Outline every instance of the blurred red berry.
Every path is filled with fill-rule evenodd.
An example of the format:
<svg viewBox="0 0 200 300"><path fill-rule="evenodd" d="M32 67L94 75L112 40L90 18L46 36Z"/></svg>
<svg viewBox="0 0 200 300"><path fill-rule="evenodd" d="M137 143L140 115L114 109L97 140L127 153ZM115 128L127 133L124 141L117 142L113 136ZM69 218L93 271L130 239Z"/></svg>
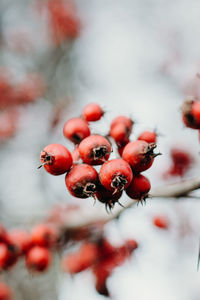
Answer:
<svg viewBox="0 0 200 300"><path fill-rule="evenodd" d="M4 243L0 243L0 270L6 270L13 266L17 261L17 256L14 249L8 245Z"/></svg>
<svg viewBox="0 0 200 300"><path fill-rule="evenodd" d="M185 125L190 128L195 129L200 129L200 101L191 100L187 100L183 103L182 108L182 118Z"/></svg>
<svg viewBox="0 0 200 300"><path fill-rule="evenodd" d="M21 255L25 253L30 249L31 245L31 238L29 233L24 230L20 229L14 229L8 232L7 243L13 250L17 255Z"/></svg>
<svg viewBox="0 0 200 300"><path fill-rule="evenodd" d="M48 268L51 263L51 256L50 251L46 248L38 246L34 246L27 252L26 257L26 267L32 271L42 272L48 269Z"/></svg>
<svg viewBox="0 0 200 300"><path fill-rule="evenodd" d="M157 227L161 228L162 229L168 229L169 227L169 221L166 217L162 216L157 216L153 218L153 224Z"/></svg>
<svg viewBox="0 0 200 300"><path fill-rule="evenodd" d="M58 239L57 233L56 229L52 226L48 224L37 224L33 229L31 233L31 238L33 245L35 245L43 247L47 247L49 248L55 246Z"/></svg>

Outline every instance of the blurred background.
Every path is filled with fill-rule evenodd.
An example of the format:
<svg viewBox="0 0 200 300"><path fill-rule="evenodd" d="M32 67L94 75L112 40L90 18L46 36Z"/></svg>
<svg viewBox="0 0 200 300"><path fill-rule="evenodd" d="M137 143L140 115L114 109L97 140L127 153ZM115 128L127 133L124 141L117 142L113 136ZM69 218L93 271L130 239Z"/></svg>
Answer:
<svg viewBox="0 0 200 300"><path fill-rule="evenodd" d="M184 176L191 177L199 174L199 144L197 132L184 128L181 118L180 107L184 99L190 96L198 98L200 93L200 50L199 1L174 0L169 1L157 0L103 0L99 1L78 0L74 1L62 0L0 0L0 7L0 222L7 228L24 228L29 229L42 220L59 205L63 207L72 204L80 205L79 218L106 211L101 203L94 205L92 198L79 200L70 196L65 187L64 176L51 176L42 169L37 170L41 150L50 143L60 143L73 151L73 145L65 139L62 132L64 122L73 117L80 116L82 108L89 102L98 102L107 114L96 124L91 124L92 132L104 135L108 134L110 121L116 116L122 114L129 116L136 121L131 139L134 140L143 130L155 130L159 133L158 140L158 149L163 155L157 158L152 169L146 173L153 187L180 180L180 174L171 174L169 170L171 163L170 151L175 148L182 149L191 155L194 163ZM199 243L200 221L200 205L197 190L194 194L198 199L148 199L146 205L130 208L116 221L109 222L105 228L105 234L114 245L119 245L127 238L135 238L140 246L130 261L115 269L108 281L108 286L112 299L169 300L200 300L200 276L196 269ZM40 299L47 300L104 299L95 291L93 274L88 270L72 277L60 270L60 253L55 256L53 264L48 272L37 276L28 273L21 260L15 268L1 274L2 280L10 285L14 292L14 299L25 300ZM152 218L157 215L165 215L169 220L169 230L163 231L153 226Z"/></svg>

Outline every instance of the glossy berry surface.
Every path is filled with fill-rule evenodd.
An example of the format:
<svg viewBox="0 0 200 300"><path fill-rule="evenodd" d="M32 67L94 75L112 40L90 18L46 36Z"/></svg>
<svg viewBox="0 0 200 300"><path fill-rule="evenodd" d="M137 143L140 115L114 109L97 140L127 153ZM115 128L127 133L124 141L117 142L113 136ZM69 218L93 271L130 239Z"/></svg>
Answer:
<svg viewBox="0 0 200 300"><path fill-rule="evenodd" d="M71 168L72 164L72 158L71 154L67 148L62 145L58 144L50 144L43 149L40 156L41 162L47 172L53 175L60 175L66 173Z"/></svg>
<svg viewBox="0 0 200 300"><path fill-rule="evenodd" d="M136 176L134 176L132 181L126 190L127 195L132 199L142 200L146 198L151 188L150 182L149 182L148 178L140 174Z"/></svg>
<svg viewBox="0 0 200 300"><path fill-rule="evenodd" d="M95 103L90 103L84 107L82 111L83 118L87 121L90 122L92 122L100 120L101 118L104 114L104 112L99 104Z"/></svg>
<svg viewBox="0 0 200 300"><path fill-rule="evenodd" d="M84 120L80 118L73 118L69 120L64 124L63 132L64 136L74 143L75 144L79 144L82 140L90 135L90 131L88 123Z"/></svg>
<svg viewBox="0 0 200 300"><path fill-rule="evenodd" d="M98 165L102 164L106 161L107 161L109 157L112 150L111 145L108 141L107 139L102 136L98 135L91 135L83 140L79 145L78 148L82 161L90 165Z"/></svg>
<svg viewBox="0 0 200 300"><path fill-rule="evenodd" d="M39 246L35 246L31 248L26 255L26 264L27 268L33 271L43 272L44 271L48 268L51 262L51 255L48 249Z"/></svg>
<svg viewBox="0 0 200 300"><path fill-rule="evenodd" d="M122 159L113 159L103 164L100 170L99 174L99 178L101 183L105 188L114 192L117 192L122 191L127 188L131 181L133 176L132 171L128 163Z"/></svg>
<svg viewBox="0 0 200 300"><path fill-rule="evenodd" d="M87 164L82 164L73 167L70 172L66 175L65 180L66 185L68 189L68 190L72 196L80 198L87 198L91 196L95 193L97 185L98 178L98 174L96 170L91 166Z"/></svg>

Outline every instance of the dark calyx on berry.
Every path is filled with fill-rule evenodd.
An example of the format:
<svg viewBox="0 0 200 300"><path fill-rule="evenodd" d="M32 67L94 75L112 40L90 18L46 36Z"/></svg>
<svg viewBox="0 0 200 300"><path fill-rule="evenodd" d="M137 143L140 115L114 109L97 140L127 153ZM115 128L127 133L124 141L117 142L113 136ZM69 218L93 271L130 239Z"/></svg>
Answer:
<svg viewBox="0 0 200 300"><path fill-rule="evenodd" d="M118 191L123 191L124 187L127 183L128 182L126 178L127 177L122 174L116 174L113 178L112 180L111 187L115 189L114 193L116 193Z"/></svg>
<svg viewBox="0 0 200 300"><path fill-rule="evenodd" d="M42 163L38 168L38 169L45 165L52 165L54 160L54 155L43 150L41 153L41 159Z"/></svg>
<svg viewBox="0 0 200 300"><path fill-rule="evenodd" d="M79 197L84 197L85 195L85 198L92 197L96 191L96 185L94 183L90 183L90 182L88 183L84 186L80 184L79 186L78 184L74 190L74 193Z"/></svg>
<svg viewBox="0 0 200 300"><path fill-rule="evenodd" d="M94 160L98 160L99 159L104 158L105 155L109 153L109 152L106 146L101 146L96 148L95 147L92 151L92 155L91 156Z"/></svg>

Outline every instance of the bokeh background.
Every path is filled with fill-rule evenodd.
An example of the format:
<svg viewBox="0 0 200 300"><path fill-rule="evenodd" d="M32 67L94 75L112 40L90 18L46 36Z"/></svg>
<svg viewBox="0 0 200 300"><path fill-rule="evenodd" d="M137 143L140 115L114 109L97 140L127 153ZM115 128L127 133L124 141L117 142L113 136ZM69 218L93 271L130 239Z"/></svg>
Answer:
<svg viewBox="0 0 200 300"><path fill-rule="evenodd" d="M64 122L71 117L79 116L84 105L90 102L97 102L107 111L102 120L92 126L92 133L108 134L110 121L119 114L130 116L136 121L131 139L135 139L144 129L157 130L160 134L158 141L158 149L163 155L157 158L152 169L146 173L154 187L181 179L177 177L162 177L170 163L170 148L177 146L190 152L196 162L185 177L191 177L199 174L199 145L197 132L184 128L181 120L180 105L187 96L198 97L200 92L200 80L197 75L200 70L200 32L199 19L200 5L199 1L176 0L171 1L157 0L103 0L99 1L77 0L73 2L64 1L70 14L67 30L54 20L53 11L49 5L50 1L0 0L0 7L0 167L0 220L7 228L20 227L28 229L42 220L55 205L78 204L83 208L77 218L98 214L100 210L106 214L101 204L93 205L93 199L80 200L71 197L65 188L64 176L52 177L42 169L38 170L40 152L48 143L60 143L72 150L73 146L63 137L62 130ZM131 260L115 270L109 279L108 284L112 299L121 300L137 299L144 300L196 300L200 299L200 276L196 269L199 243L200 221L200 207L197 190L197 199L148 199L146 205L128 209L117 222L113 221L106 225L105 231L107 236L113 244L120 245L125 238L135 238L140 246ZM59 255L54 260L54 264L48 272L39 276L30 275L21 262L13 269L1 275L3 280L12 286L16 300L38 299L47 300L104 299L94 290L94 279L91 271L85 271L72 278L60 270ZM170 230L164 231L155 228L152 223L152 217L157 214L163 214L170 219Z"/></svg>

